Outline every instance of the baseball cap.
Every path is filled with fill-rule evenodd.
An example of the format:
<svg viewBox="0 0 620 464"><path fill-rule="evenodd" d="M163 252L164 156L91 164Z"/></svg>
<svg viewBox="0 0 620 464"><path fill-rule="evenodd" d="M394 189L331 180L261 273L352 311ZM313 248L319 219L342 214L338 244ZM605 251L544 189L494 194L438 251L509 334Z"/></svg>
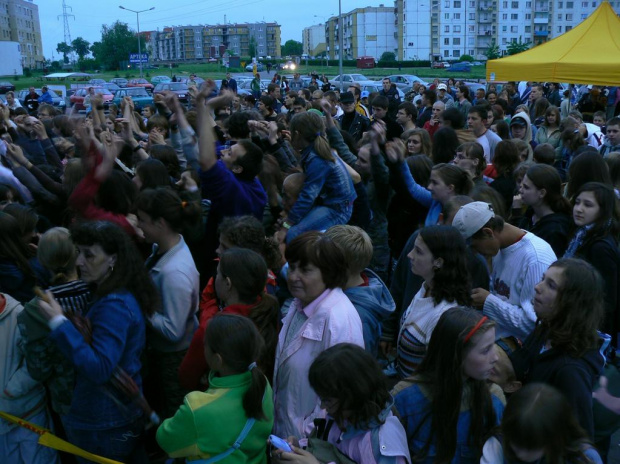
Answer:
<svg viewBox="0 0 620 464"><path fill-rule="evenodd" d="M489 220L495 216L492 205L486 202L476 201L463 206L459 209L454 218L452 224L461 234L463 238L468 239L481 229Z"/></svg>
<svg viewBox="0 0 620 464"><path fill-rule="evenodd" d="M345 92L340 94L340 103L353 103L355 100L353 94L350 92Z"/></svg>
<svg viewBox="0 0 620 464"><path fill-rule="evenodd" d="M437 87L438 90L447 90L447 85L445 84L439 84Z"/></svg>
<svg viewBox="0 0 620 464"><path fill-rule="evenodd" d="M361 98L365 98L369 97L369 91L362 91L361 94Z"/></svg>
<svg viewBox="0 0 620 464"><path fill-rule="evenodd" d="M512 118L510 122L510 126L514 126L516 125L520 126L527 127L527 123L526 123L525 119L522 118L518 116L516 116Z"/></svg>

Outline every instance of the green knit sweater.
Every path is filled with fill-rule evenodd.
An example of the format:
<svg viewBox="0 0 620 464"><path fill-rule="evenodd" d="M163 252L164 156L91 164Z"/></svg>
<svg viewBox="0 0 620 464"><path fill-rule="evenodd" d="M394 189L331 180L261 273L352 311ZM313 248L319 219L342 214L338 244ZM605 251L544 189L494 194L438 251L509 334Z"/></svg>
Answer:
<svg viewBox="0 0 620 464"><path fill-rule="evenodd" d="M157 443L172 457L186 457L190 460L199 459L207 459L228 450L239 435L246 423L247 417L242 405L243 397L251 382L251 372L225 377L216 377L212 371L209 377L209 389L205 392L192 392L185 397L184 402L173 417L164 421L157 431ZM266 445L273 426L273 394L268 382L263 401L263 411L268 420L257 420L239 449L220 462L222 464L262 464L266 462Z"/></svg>

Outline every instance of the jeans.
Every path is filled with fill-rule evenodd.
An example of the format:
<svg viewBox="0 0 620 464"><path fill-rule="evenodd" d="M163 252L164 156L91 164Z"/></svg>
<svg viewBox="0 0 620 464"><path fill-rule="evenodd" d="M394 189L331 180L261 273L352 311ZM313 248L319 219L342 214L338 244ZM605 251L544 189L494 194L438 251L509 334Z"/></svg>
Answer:
<svg viewBox="0 0 620 464"><path fill-rule="evenodd" d="M82 449L96 455L104 457L124 463L141 464L148 462L143 447L143 441L144 421L140 419L128 425L112 429L96 430L88 430L72 428L66 426L66 431L69 442ZM91 461L83 458L78 458L78 463L82 464L91 463Z"/></svg>
<svg viewBox="0 0 620 464"><path fill-rule="evenodd" d="M338 208L334 208L325 206L315 206L310 211L300 222L289 229L286 239L287 244L296 237L306 232L315 230L319 231L323 231L335 225L346 224L351 217L353 207L351 203Z"/></svg>
<svg viewBox="0 0 620 464"><path fill-rule="evenodd" d="M38 444L39 435L23 427L16 426L7 433L0 435L0 455L2 464L54 464L58 462L57 451L51 448ZM46 409L27 419L27 421L53 431L53 427L49 418Z"/></svg>

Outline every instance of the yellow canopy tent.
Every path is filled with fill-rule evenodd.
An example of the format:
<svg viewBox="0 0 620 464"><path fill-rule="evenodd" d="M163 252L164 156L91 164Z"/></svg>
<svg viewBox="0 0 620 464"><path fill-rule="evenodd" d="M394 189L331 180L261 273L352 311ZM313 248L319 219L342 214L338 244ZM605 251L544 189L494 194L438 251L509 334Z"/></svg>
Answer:
<svg viewBox="0 0 620 464"><path fill-rule="evenodd" d="M608 2L604 1L592 14L575 28L552 40L516 55L488 61L486 71L488 81L515 81L524 80L542 82L562 82L601 85L620 85L620 19Z"/></svg>

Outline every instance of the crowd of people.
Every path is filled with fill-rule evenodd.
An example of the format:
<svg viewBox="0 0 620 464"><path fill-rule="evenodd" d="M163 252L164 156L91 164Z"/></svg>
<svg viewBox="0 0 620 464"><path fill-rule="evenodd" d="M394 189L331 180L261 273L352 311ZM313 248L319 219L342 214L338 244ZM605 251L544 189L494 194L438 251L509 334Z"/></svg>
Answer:
<svg viewBox="0 0 620 464"><path fill-rule="evenodd" d="M297 73L290 82L276 74L265 91L253 85L253 95L241 96L230 74L218 89L212 79L190 87L190 105L182 105L172 91L155 96L155 105L138 112L129 96L106 112L100 95L91 94L88 114L60 113L45 100L26 108L0 104L0 289L0 411L45 428L84 451L123 463L189 462L406 464L411 463L606 463L612 433L620 428L619 338L620 328L620 117L620 88L512 82L479 88L473 97L464 82L416 83L403 100L393 82L384 77L380 93L362 92L357 84L340 90L316 75L305 85ZM36 443L37 433L0 418L1 462L38 464L90 462Z"/></svg>

